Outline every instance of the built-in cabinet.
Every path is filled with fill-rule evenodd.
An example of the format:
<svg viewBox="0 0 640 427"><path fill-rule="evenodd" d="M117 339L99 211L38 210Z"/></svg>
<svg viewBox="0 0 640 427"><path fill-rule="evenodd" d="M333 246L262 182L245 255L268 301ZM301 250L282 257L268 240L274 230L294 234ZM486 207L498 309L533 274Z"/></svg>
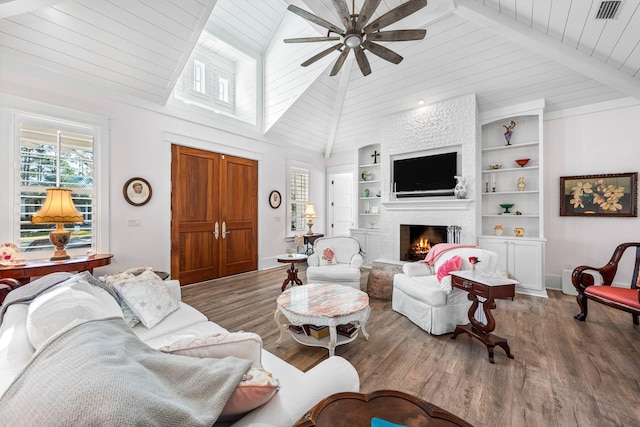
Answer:
<svg viewBox="0 0 640 427"><path fill-rule="evenodd" d="M379 230L365 229L351 229L351 236L357 239L360 243L363 253L364 263L365 267L371 267L374 260L380 258L380 234Z"/></svg>
<svg viewBox="0 0 640 427"><path fill-rule="evenodd" d="M380 203L382 194L382 186L380 144L374 144L358 149L358 193L357 197L358 203L358 218L357 227L351 230L351 236L358 239L364 253L365 266L370 267L373 261L380 257L380 238L379 231L382 207Z"/></svg>
<svg viewBox="0 0 640 427"><path fill-rule="evenodd" d="M487 112L481 115L480 179L478 228L479 232L478 243L481 247L497 252L499 256L499 269L508 271L509 276L521 282L515 287L518 292L541 296L546 296L544 280L544 239L543 156L543 116L544 102L540 101L499 111ZM509 130L511 135L505 135Z"/></svg>

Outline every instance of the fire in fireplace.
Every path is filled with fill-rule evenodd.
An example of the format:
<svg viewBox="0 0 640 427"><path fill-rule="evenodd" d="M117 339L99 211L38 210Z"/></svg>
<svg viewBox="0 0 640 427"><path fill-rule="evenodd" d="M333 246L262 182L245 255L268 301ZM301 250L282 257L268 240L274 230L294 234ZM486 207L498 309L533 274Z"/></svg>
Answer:
<svg viewBox="0 0 640 427"><path fill-rule="evenodd" d="M418 225L404 225L403 223L400 227L400 259L407 261L416 261L424 259L433 245L440 243L446 243L448 240L448 226Z"/></svg>

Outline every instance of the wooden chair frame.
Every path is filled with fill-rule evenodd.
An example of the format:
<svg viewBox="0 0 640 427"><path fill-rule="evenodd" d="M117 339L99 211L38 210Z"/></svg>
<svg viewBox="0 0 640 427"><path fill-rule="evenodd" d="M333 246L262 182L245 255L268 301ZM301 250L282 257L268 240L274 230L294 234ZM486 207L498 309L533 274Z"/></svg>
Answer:
<svg viewBox="0 0 640 427"><path fill-rule="evenodd" d="M20 287L20 283L18 280L11 278L0 278L0 307L9 292Z"/></svg>
<svg viewBox="0 0 640 427"><path fill-rule="evenodd" d="M634 325L639 325L639 320L640 310L634 308L611 299L604 298L586 293L585 292L588 287L594 285L594 281L593 277L587 270L597 271L602 276L603 280L602 286L611 286L618 268L618 264L626 249L634 247L636 248L635 262L631 285L631 289L638 290L638 278L640 266L640 243L637 242L633 243L624 243L617 246L610 260L605 266L598 268L587 266L580 266L574 269L571 280L578 293L576 299L582 312L574 316L576 320L585 321L588 314L587 300L589 299L620 310L631 313ZM640 291L637 291L638 300L640 303Z"/></svg>

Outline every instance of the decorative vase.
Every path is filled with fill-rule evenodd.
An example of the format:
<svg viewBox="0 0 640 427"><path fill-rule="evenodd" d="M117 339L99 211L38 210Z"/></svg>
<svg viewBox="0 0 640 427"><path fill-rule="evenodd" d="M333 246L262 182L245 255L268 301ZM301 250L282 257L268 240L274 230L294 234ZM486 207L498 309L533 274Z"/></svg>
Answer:
<svg viewBox="0 0 640 427"><path fill-rule="evenodd" d="M523 177L519 177L517 183L518 192L519 191L525 191L526 185L525 178Z"/></svg>
<svg viewBox="0 0 640 427"><path fill-rule="evenodd" d="M509 125L503 125L506 131L505 130L504 136L507 142L507 146L511 145L510 142L512 135L513 128L516 126L516 122L512 120Z"/></svg>
<svg viewBox="0 0 640 427"><path fill-rule="evenodd" d="M364 191L364 197L369 197L370 195L370 190L367 188L365 188Z"/></svg>
<svg viewBox="0 0 640 427"><path fill-rule="evenodd" d="M456 185L454 189L454 193L455 197L459 199L463 199L466 198L467 192L467 178L463 176L455 176L456 181L457 181Z"/></svg>
<svg viewBox="0 0 640 427"><path fill-rule="evenodd" d="M520 227L516 227L514 230L514 233L516 237L523 237L525 232L524 228Z"/></svg>
<svg viewBox="0 0 640 427"><path fill-rule="evenodd" d="M372 178L372 174L370 171L366 171L366 170L362 172L361 176L363 181L370 181Z"/></svg>
<svg viewBox="0 0 640 427"><path fill-rule="evenodd" d="M502 225L499 224L494 226L494 234L498 236L500 236L502 235L504 230Z"/></svg>

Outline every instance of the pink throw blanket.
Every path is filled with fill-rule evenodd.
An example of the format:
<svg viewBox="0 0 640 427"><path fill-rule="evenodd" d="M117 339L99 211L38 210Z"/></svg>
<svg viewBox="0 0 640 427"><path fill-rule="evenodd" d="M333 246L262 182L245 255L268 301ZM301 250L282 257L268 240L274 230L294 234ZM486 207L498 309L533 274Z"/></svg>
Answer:
<svg viewBox="0 0 640 427"><path fill-rule="evenodd" d="M429 265L434 265L438 258L447 252L454 249L463 248L476 248L476 245L468 244L456 244L444 243L440 243L433 246L429 251L423 262Z"/></svg>

